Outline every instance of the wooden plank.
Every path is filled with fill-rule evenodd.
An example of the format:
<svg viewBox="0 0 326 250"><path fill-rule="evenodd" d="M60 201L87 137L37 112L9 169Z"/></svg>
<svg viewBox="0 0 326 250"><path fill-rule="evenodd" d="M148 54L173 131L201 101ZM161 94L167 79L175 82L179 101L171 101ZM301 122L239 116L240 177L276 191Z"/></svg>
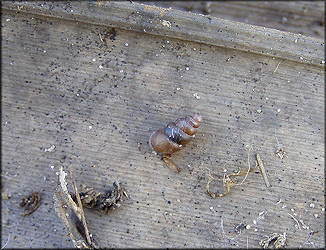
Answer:
<svg viewBox="0 0 326 250"><path fill-rule="evenodd" d="M156 35L176 38L229 48L298 61L319 65L323 65L324 41L303 36L299 34L294 34L283 32L268 28L250 25L238 22L228 21L217 18L213 19L204 15L196 15L195 17L190 13L183 12L152 6L127 2L100 2L86 2L80 3L74 2L64 5L60 5L49 2L44 3L34 2L27 2L21 10L23 12L28 12L48 16L107 26L112 26L130 30L130 29ZM14 2L4 2L3 7L16 10L18 4Z"/></svg>
<svg viewBox="0 0 326 250"><path fill-rule="evenodd" d="M324 141L324 67L318 63L323 59L323 49L312 50L319 40L306 37L292 48L289 41L293 34L276 31L268 43L279 46L277 37L284 33L285 48L293 51L284 52L278 47L278 58L256 51L258 44L248 40L247 51L231 48L235 41L227 43L226 36L214 35L213 27L226 25L239 34L239 44L245 41L245 28L251 30L250 26L213 18L211 27L193 36L194 29L198 32L206 17L172 10L165 11L162 18L159 11L141 4L124 2L94 3L4 2L2 8L2 192L2 247L73 247L65 227L54 211L53 200L59 167L73 165L77 184L86 183L101 191L118 179L130 194L130 200L107 216L85 210L89 228L102 247L257 247L267 234L287 232L287 247L324 247ZM153 154L148 144L149 135L167 123L195 111L201 113L204 120L194 140L183 150L175 154L173 159L181 168L181 174L176 174L166 167L160 157ZM214 175L223 176L224 170L232 171L248 167L246 145L250 145L249 159L253 168L255 153L259 153L264 164L271 187L267 188L260 173L249 173L243 185L232 187L229 195L220 199L210 198L206 193L205 167L209 167ZM20 199L34 191L42 193L42 204L31 216L21 217ZM161 25L159 20L173 21L179 14L181 31ZM281 144L288 157L281 159L274 154ZM153 30L142 31L148 19L154 21ZM221 183L213 182L211 189L222 191ZM302 52L307 60L299 60ZM128 20L126 14L136 13ZM257 37L262 35L257 28Z"/></svg>
<svg viewBox="0 0 326 250"><path fill-rule="evenodd" d="M292 1L288 2L270 1L194 1L163 1L147 2L148 1L142 3L153 5L160 7L171 8L194 13L198 13L233 21L244 22L249 24L272 28L285 31L323 39L325 36L325 23L324 19L325 13L325 5L323 1Z"/></svg>

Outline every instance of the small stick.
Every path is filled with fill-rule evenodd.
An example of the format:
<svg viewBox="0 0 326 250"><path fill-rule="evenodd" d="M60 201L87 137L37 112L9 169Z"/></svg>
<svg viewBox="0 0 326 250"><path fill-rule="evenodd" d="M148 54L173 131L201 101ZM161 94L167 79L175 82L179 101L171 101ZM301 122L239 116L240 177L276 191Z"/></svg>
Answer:
<svg viewBox="0 0 326 250"><path fill-rule="evenodd" d="M225 234L224 229L223 219L221 216L221 224L220 222L221 226L221 230L223 235Z"/></svg>
<svg viewBox="0 0 326 250"><path fill-rule="evenodd" d="M273 73L275 73L277 70L281 62L280 61L277 65L277 66Z"/></svg>
<svg viewBox="0 0 326 250"><path fill-rule="evenodd" d="M91 247L92 243L87 226L86 219L82 208L82 204L81 200L77 187L73 174L72 166L70 164L69 169L69 170L71 177L77 200L79 208L80 208L80 212L83 224L85 231L86 238L88 242L87 242Z"/></svg>
<svg viewBox="0 0 326 250"><path fill-rule="evenodd" d="M100 41L103 43L104 43L104 39L103 41L101 34L99 34Z"/></svg>
<svg viewBox="0 0 326 250"><path fill-rule="evenodd" d="M259 166L264 180L267 187L270 187L270 184L267 177L265 168L262 160L261 159L259 154L257 152L256 157L257 161Z"/></svg>

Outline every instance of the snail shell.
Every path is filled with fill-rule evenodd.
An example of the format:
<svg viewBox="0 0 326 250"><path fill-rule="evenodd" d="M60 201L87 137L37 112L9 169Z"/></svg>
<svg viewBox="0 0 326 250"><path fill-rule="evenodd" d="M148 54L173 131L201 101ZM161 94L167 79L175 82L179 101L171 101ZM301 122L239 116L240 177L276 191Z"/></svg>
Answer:
<svg viewBox="0 0 326 250"><path fill-rule="evenodd" d="M202 121L202 117L198 114L193 114L193 115L178 119L174 122L169 123L163 130L157 130L151 135L149 140L150 144L155 151L163 154L164 155L170 155L175 152L181 150L183 146L190 142L195 135L199 126Z"/></svg>

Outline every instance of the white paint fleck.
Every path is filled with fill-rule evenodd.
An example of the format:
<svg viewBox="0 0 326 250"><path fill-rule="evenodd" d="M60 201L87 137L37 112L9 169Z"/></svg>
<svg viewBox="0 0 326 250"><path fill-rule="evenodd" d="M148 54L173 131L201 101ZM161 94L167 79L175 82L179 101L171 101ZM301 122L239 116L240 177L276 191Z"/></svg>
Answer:
<svg viewBox="0 0 326 250"><path fill-rule="evenodd" d="M281 109L277 109L277 113L280 113Z"/></svg>
<svg viewBox="0 0 326 250"><path fill-rule="evenodd" d="M92 129L92 128L91 124L89 127L88 125L88 129Z"/></svg>
<svg viewBox="0 0 326 250"><path fill-rule="evenodd" d="M122 73L125 71L121 70L118 72Z"/></svg>
<svg viewBox="0 0 326 250"><path fill-rule="evenodd" d="M315 206L314 202L313 204L312 202L310 205L311 208L314 208Z"/></svg>
<svg viewBox="0 0 326 250"><path fill-rule="evenodd" d="M314 217L317 218L320 216L318 214L314 214Z"/></svg>
<svg viewBox="0 0 326 250"><path fill-rule="evenodd" d="M125 46L128 47L130 45L127 43L125 43Z"/></svg>
<svg viewBox="0 0 326 250"><path fill-rule="evenodd" d="M12 19L9 18L6 18L5 21L8 22Z"/></svg>
<svg viewBox="0 0 326 250"><path fill-rule="evenodd" d="M48 51L45 50L42 52L46 53Z"/></svg>
<svg viewBox="0 0 326 250"><path fill-rule="evenodd" d="M170 28L171 28L171 22L166 20L162 20L162 25L167 27Z"/></svg>
<svg viewBox="0 0 326 250"><path fill-rule="evenodd" d="M186 70L189 71L189 67L186 67Z"/></svg>
<svg viewBox="0 0 326 250"><path fill-rule="evenodd" d="M250 229L250 227L252 226L248 225L247 224L246 229Z"/></svg>
<svg viewBox="0 0 326 250"><path fill-rule="evenodd" d="M196 99L200 99L200 95L199 97L198 93L195 93L193 94Z"/></svg>
<svg viewBox="0 0 326 250"><path fill-rule="evenodd" d="M262 111L263 110L259 109L257 111L256 109L257 113L261 113Z"/></svg>
<svg viewBox="0 0 326 250"><path fill-rule="evenodd" d="M98 66L100 67L98 68L103 69L103 66L101 65Z"/></svg>
<svg viewBox="0 0 326 250"><path fill-rule="evenodd" d="M54 167L52 164L50 167L53 171Z"/></svg>
<svg viewBox="0 0 326 250"><path fill-rule="evenodd" d="M176 90L179 91L180 89L180 87L177 87Z"/></svg>
<svg viewBox="0 0 326 250"><path fill-rule="evenodd" d="M95 62L96 60L96 58L93 58L92 61Z"/></svg>
<svg viewBox="0 0 326 250"><path fill-rule="evenodd" d="M55 145L51 145L48 149L44 149L45 152L53 152L55 150L56 146Z"/></svg>

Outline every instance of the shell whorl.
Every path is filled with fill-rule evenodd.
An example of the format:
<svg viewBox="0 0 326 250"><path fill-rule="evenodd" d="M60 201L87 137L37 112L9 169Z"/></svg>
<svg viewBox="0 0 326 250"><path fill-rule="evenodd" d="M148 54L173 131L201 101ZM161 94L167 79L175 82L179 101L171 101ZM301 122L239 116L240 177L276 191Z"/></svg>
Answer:
<svg viewBox="0 0 326 250"><path fill-rule="evenodd" d="M193 115L178 119L174 122L169 123L163 130L159 130L153 133L150 138L150 143L154 150L160 153L167 154L171 154L175 152L180 150L185 144L189 143L194 136L197 131L197 129L202 121L201 115L197 114L193 114Z"/></svg>

